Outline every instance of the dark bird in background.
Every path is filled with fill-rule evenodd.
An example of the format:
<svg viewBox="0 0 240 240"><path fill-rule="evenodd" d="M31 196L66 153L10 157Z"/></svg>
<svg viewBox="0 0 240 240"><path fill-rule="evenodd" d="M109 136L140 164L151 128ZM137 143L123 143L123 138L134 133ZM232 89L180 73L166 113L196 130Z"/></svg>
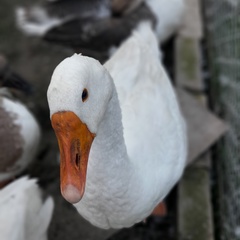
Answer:
<svg viewBox="0 0 240 240"><path fill-rule="evenodd" d="M30 83L29 83L18 74L13 71L9 65L6 59L3 55L0 54L0 87L5 87L13 89L21 90L22 91L26 94L31 94L33 91L33 89Z"/></svg>
<svg viewBox="0 0 240 240"><path fill-rule="evenodd" d="M125 0L121 1L117 0L60 0L56 1L49 1L40 6L26 7L27 8L20 7L16 9L17 20L17 24L20 29L28 35L40 37L47 41L71 47L76 51L96 58L100 60L104 60L108 58L112 47L118 46L122 41L128 37L133 29L143 20L149 20L154 24L156 20L154 15L147 5L141 0Z"/></svg>

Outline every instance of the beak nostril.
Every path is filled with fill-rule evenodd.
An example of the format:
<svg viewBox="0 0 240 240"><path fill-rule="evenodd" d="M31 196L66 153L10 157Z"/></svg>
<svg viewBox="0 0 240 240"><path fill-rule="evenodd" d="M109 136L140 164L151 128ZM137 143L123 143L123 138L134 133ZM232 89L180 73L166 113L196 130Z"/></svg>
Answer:
<svg viewBox="0 0 240 240"><path fill-rule="evenodd" d="M77 152L76 154L75 161L76 166L79 168L80 166L80 156Z"/></svg>

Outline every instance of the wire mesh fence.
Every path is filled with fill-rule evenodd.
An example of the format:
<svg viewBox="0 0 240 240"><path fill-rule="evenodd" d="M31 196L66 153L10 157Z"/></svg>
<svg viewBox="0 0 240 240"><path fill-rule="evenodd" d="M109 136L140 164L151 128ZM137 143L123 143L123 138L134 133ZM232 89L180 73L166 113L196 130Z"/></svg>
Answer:
<svg viewBox="0 0 240 240"><path fill-rule="evenodd" d="M217 159L218 203L218 235L221 240L236 240L240 239L240 0L204 0L204 9L208 42L208 49L210 58L210 69L212 74L211 82L212 90L212 98L214 101L215 109L226 121L229 125L229 131L218 147Z"/></svg>

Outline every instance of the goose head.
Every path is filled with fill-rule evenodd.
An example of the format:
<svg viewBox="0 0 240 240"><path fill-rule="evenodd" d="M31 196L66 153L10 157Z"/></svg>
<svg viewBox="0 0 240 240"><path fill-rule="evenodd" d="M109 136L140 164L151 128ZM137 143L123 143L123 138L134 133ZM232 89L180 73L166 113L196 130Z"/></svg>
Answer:
<svg viewBox="0 0 240 240"><path fill-rule="evenodd" d="M102 120L113 91L113 84L110 76L104 67L95 59L75 54L73 56L65 59L55 68L47 93L51 122L57 138L60 151L60 178L61 192L64 198L71 203L76 203L80 201L84 193L85 189L88 159L92 143L97 134L99 125Z"/></svg>

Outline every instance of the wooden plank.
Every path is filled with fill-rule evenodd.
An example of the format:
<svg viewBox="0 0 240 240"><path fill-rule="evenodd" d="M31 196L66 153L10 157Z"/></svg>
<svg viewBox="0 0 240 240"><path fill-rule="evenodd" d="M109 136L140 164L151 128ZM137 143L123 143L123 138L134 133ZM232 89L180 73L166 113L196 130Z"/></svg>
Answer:
<svg viewBox="0 0 240 240"><path fill-rule="evenodd" d="M187 126L188 138L188 164L191 163L198 157L207 151L216 141L218 139L225 133L228 128L226 124L220 119L215 115L205 108L199 101L204 101L203 96L196 95L195 98L184 90L182 89L176 89L181 109L186 121Z"/></svg>
<svg viewBox="0 0 240 240"><path fill-rule="evenodd" d="M199 92L203 92L204 88L203 80L202 82L201 79L201 70L199 66L200 60L200 48L197 39L192 38L188 38L179 36L176 40L175 45L175 53L176 65L175 69L176 75L176 84L178 87L182 87L188 89Z"/></svg>
<svg viewBox="0 0 240 240"><path fill-rule="evenodd" d="M201 111L196 101L199 101L204 106L206 102L204 98L203 89L204 85L201 77L200 56L200 39L202 36L202 27L200 13L200 0L186 0L188 7L188 11L185 18L185 29L182 30L177 38L176 43L175 61L176 63L176 80L177 86L190 89L199 93L195 95L195 101L190 97L180 92L179 99L188 124L190 150L189 155L193 155L201 149L208 147L209 142L204 146L205 143L214 135L221 131L225 128L220 121L207 111ZM214 240L211 199L210 184L210 158L208 152L204 156L200 157L196 161L186 168L183 176L178 186L178 239L183 240ZM213 121L213 127L207 128L208 121ZM194 146L190 146L194 141L199 142ZM191 110L187 106L191 101ZM193 28L196 26L197 30Z"/></svg>
<svg viewBox="0 0 240 240"><path fill-rule="evenodd" d="M178 228L179 232L178 239L181 240L213 240L213 227L211 206L210 183L209 172L209 168L191 165L186 170L183 177L181 182L178 188ZM201 162L203 161L209 160L209 154L207 154L198 160Z"/></svg>
<svg viewBox="0 0 240 240"><path fill-rule="evenodd" d="M201 73L199 63L201 59L201 54L198 40L202 39L203 35L203 31L200 7L200 0L185 0L185 6L186 4L185 13L183 19L183 23L178 33L178 37L176 41L176 49L175 53L177 78L177 85L182 87L196 91L204 91L204 85L202 80L201 82Z"/></svg>
<svg viewBox="0 0 240 240"><path fill-rule="evenodd" d="M184 175L178 187L178 228L179 240L214 240L212 209L211 202L210 176L211 166L210 152L209 151L197 158L195 162L186 168ZM197 94L196 98L202 105L206 107L206 96L202 95L200 98ZM194 128L191 129L193 132Z"/></svg>
<svg viewBox="0 0 240 240"><path fill-rule="evenodd" d="M180 36L188 38L201 39L203 36L203 30L201 16L201 10L200 1L198 0L185 0L186 10L185 8L185 13L183 19L183 23L181 28L179 32Z"/></svg>

